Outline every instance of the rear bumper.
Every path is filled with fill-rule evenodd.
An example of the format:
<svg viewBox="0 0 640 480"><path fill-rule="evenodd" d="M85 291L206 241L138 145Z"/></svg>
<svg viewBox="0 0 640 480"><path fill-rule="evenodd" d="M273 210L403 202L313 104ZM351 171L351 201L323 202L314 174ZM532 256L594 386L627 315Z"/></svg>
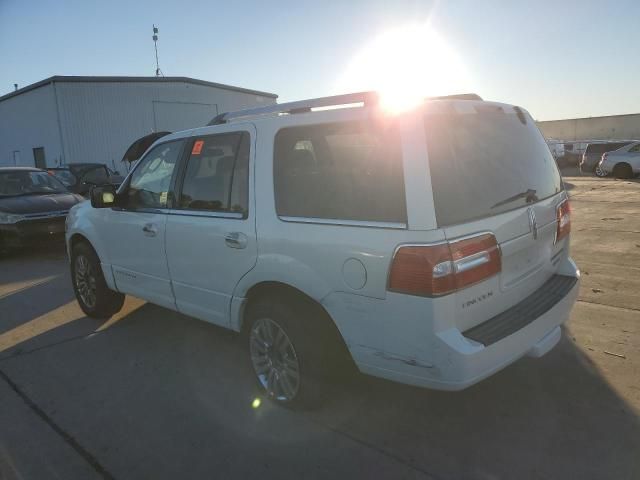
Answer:
<svg viewBox="0 0 640 480"><path fill-rule="evenodd" d="M419 313L406 296L402 296L408 305L395 304L397 309L404 310L409 317L416 314L419 318L406 318L396 312L392 318L395 326L381 333L389 337L380 349L380 341L375 348L370 347L374 342L355 338L356 332L337 319L338 327L343 333L355 362L363 373L407 384L443 390L462 390L495 373L523 356L540 357L552 349L561 338L561 325L568 320L570 312L578 296L580 273L572 260L565 259L560 274L575 277L576 281L568 292L546 311L518 330L487 346L466 337L456 327L435 333L424 327L425 320L423 311ZM327 302L327 308L332 315L331 302ZM381 303L377 311L387 311ZM388 298L384 303L401 301Z"/></svg>

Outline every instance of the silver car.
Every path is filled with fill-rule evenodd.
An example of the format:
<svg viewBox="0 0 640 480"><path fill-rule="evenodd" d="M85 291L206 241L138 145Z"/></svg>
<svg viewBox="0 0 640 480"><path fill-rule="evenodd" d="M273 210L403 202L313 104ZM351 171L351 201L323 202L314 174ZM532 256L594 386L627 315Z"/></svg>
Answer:
<svg viewBox="0 0 640 480"><path fill-rule="evenodd" d="M631 178L640 173L640 142L634 142L619 149L611 152L604 153L598 167L601 176L612 175L618 178Z"/></svg>
<svg viewBox="0 0 640 480"><path fill-rule="evenodd" d="M580 169L582 173L595 173L598 175L597 167L604 153L617 150L634 142L630 140L627 141L613 142L590 142L585 149L580 162Z"/></svg>

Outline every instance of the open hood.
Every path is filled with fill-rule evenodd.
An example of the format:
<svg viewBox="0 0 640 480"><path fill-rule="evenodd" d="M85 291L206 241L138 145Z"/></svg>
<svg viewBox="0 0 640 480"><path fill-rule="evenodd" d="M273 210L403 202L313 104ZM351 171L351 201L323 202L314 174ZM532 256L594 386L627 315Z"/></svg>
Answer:
<svg viewBox="0 0 640 480"><path fill-rule="evenodd" d="M127 150L123 156L122 161L133 162L137 161L148 148L152 144L159 139L173 132L164 131L162 132L155 132L140 138L132 143Z"/></svg>

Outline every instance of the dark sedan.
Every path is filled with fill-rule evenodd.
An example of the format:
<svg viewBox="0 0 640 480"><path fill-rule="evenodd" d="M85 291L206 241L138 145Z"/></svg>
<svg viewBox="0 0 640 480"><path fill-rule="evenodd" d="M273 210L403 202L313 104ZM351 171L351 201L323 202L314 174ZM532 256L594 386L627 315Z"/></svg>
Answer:
<svg viewBox="0 0 640 480"><path fill-rule="evenodd" d="M79 195L72 193L57 179L43 170L26 167L6 167L0 169L0 250L14 247L27 246L55 239L60 240L64 239L65 221L69 209L84 199Z"/></svg>

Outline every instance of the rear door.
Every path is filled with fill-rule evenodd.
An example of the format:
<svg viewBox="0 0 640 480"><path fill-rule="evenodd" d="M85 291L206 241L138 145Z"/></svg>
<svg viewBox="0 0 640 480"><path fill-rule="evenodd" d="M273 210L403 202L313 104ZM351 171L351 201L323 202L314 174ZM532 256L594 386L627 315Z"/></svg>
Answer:
<svg viewBox="0 0 640 480"><path fill-rule="evenodd" d="M448 105L432 105L425 117L427 144L437 222L449 240L492 231L501 249L502 271L498 276L453 294L459 329L463 331L503 311L521 301L540 287L555 273L565 242L555 245L556 219L556 207L564 198L563 186L559 172L548 147L530 115L517 107L481 102L455 102Z"/></svg>
<svg viewBox="0 0 640 480"><path fill-rule="evenodd" d="M166 251L173 289L179 311L219 325L228 326L230 305L233 291L237 283L256 264L257 252L255 217L252 189L253 179L250 173L252 169L256 131L252 125L232 126L223 128L223 133L192 137L188 144L184 161L178 178L175 202L168 216L166 228Z"/></svg>

